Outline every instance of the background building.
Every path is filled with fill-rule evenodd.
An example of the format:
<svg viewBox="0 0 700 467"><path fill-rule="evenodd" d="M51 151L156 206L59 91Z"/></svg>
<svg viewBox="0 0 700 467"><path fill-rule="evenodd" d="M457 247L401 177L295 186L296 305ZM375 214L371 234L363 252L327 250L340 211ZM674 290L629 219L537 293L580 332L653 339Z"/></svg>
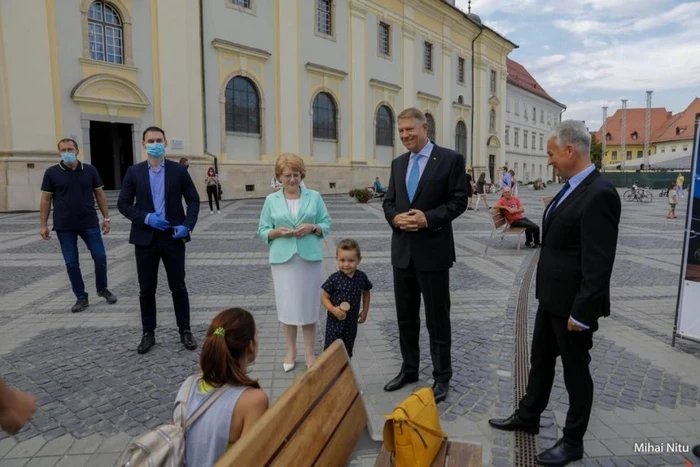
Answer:
<svg viewBox="0 0 700 467"><path fill-rule="evenodd" d="M553 176L552 170L547 164L547 151L546 147L548 135L555 125L561 121L561 114L566 110L566 106L560 103L550 96L546 91L522 65L507 58L507 89L505 143L506 147L506 161L508 168L514 170L519 181L524 182L534 181L541 177L543 181L552 180Z"/></svg>
<svg viewBox="0 0 700 467"><path fill-rule="evenodd" d="M504 164L504 112L506 56L517 46L485 26L476 17L457 10L451 1L433 0L175 0L47 1L0 0L0 210L38 209L43 171L58 160L54 144L62 137L74 137L80 145L81 159L98 167L108 190L118 190L127 167L143 159L140 134L151 123L165 128L169 142L168 157L190 157L192 174L202 194L205 168L217 164L226 198L268 195L274 160L282 152L298 152L309 164L307 185L325 193L346 192L351 188L370 185L376 175L386 183L391 159L404 152L396 131L396 116L404 107L417 106L429 115L431 139L441 145L458 149L478 171Z"/></svg>
<svg viewBox="0 0 700 467"><path fill-rule="evenodd" d="M625 154L622 154L622 138L621 131L623 110L619 109L607 119L606 134L602 135L603 125L597 134L598 141L606 140L606 151L603 157L603 166L615 166L619 165L623 168L633 168L636 163L637 169L643 161L644 143L646 135L645 130L645 124L646 108L627 108L626 113L626 125ZM651 136L672 118L672 113L663 108L652 108L650 130ZM649 150L651 156L656 153L655 145L651 144Z"/></svg>
<svg viewBox="0 0 700 467"><path fill-rule="evenodd" d="M652 168L660 166L674 169L679 168L688 169L692 167L692 159L694 144L694 134L695 122L700 114L700 98L695 98L684 111L674 116L659 128L652 136L652 141L655 147L655 156L651 158L649 162Z"/></svg>

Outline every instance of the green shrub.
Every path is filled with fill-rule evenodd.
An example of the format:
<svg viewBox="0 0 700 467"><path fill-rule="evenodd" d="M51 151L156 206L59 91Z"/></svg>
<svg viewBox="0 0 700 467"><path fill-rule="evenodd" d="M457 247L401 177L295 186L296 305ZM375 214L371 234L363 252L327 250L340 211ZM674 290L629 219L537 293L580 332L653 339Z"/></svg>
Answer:
<svg viewBox="0 0 700 467"><path fill-rule="evenodd" d="M355 197L355 193L356 191L355 189L351 189L349 192L349 196L351 197Z"/></svg>
<svg viewBox="0 0 700 467"><path fill-rule="evenodd" d="M354 190L354 196L358 203L367 203L372 197L372 196L369 190L365 188L361 188L363 189L358 189Z"/></svg>

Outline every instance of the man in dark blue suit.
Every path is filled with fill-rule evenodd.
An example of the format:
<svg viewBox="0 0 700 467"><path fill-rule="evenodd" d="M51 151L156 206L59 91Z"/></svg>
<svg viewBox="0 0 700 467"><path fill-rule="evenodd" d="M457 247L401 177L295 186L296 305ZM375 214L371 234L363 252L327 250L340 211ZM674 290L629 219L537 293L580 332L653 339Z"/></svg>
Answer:
<svg viewBox="0 0 700 467"><path fill-rule="evenodd" d="M185 243L190 241L190 235L197 221L200 204L199 196L186 167L178 163L169 161L164 158L167 142L164 130L153 126L143 131L142 144L148 155L148 160L129 167L122 185L118 200L118 210L132 222L129 242L134 244L140 290L139 294L143 333L141 342L137 349L139 355L148 352L155 343L156 313L156 291L159 266L161 259L165 268L172 296L176 319L183 345L189 350L194 350L197 346L190 329L190 309L188 293L185 282ZM182 201L183 196L187 205L187 213L183 210Z"/></svg>

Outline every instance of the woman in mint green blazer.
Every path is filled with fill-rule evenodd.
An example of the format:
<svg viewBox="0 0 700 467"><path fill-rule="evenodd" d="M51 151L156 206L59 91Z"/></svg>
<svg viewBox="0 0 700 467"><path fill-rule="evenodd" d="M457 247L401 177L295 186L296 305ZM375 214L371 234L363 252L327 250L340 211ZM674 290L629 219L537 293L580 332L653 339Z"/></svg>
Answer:
<svg viewBox="0 0 700 467"><path fill-rule="evenodd" d="M285 153L278 157L275 166L275 174L282 183L283 188L267 196L260 217L258 235L269 247L269 261L271 265L278 317L283 326L287 344L287 352L283 366L285 373L295 368L297 326L302 326L305 346L305 360L308 368L315 360L315 342L316 324L319 319L322 276L323 248L321 240L331 232L331 219L320 193L302 186L302 180L307 176L303 160L295 154Z"/></svg>

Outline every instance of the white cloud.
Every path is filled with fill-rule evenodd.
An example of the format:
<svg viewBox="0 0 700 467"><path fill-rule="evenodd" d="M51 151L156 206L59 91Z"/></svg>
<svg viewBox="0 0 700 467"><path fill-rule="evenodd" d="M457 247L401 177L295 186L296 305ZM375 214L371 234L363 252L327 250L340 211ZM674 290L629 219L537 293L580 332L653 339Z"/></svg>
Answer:
<svg viewBox="0 0 700 467"><path fill-rule="evenodd" d="M583 43L584 47L589 48L602 48L608 46L607 42L603 40L594 37L592 38L584 38Z"/></svg>
<svg viewBox="0 0 700 467"><path fill-rule="evenodd" d="M504 21L485 21L485 25L496 31L500 34L506 36L518 30L518 26L515 24L510 22Z"/></svg>
<svg viewBox="0 0 700 467"><path fill-rule="evenodd" d="M536 77L549 92L568 91L573 87L577 89L625 90L668 89L696 86L700 85L700 56L697 51L697 45L700 41L700 30L693 29L657 37L648 37L642 40L611 45L594 53L588 52L575 52L567 55L565 59L552 60L549 56L526 60L525 65L539 71ZM546 67L548 61L553 63Z"/></svg>
<svg viewBox="0 0 700 467"><path fill-rule="evenodd" d="M690 3L683 3L670 10L657 15L650 15L644 18L639 19L634 22L632 27L635 31L642 32L654 29L668 25L675 25L679 27L697 27L698 18L700 18L700 2L692 2Z"/></svg>
<svg viewBox="0 0 700 467"><path fill-rule="evenodd" d="M538 57L536 59L526 62L528 63L527 68L530 72L535 72L541 70L545 70L560 64L567 60L567 56L562 54L553 54L555 55L550 55Z"/></svg>
<svg viewBox="0 0 700 467"><path fill-rule="evenodd" d="M547 50L551 50L551 46L547 44L548 45L544 45L544 49Z"/></svg>
<svg viewBox="0 0 700 467"><path fill-rule="evenodd" d="M601 127L603 120L603 113L602 106L608 106L608 116L612 116L617 108L621 107L621 100L615 100L593 99L595 100L578 101L568 105L566 110L562 116L563 119L567 119L582 120L586 122L586 126L592 131L596 131ZM630 100L628 107L634 106Z"/></svg>
<svg viewBox="0 0 700 467"><path fill-rule="evenodd" d="M554 20L552 23L558 28L576 35L586 36L592 33L597 33L606 32L606 33L618 31L626 29L623 23L617 22L606 22L594 20L583 20L563 19L561 20Z"/></svg>

